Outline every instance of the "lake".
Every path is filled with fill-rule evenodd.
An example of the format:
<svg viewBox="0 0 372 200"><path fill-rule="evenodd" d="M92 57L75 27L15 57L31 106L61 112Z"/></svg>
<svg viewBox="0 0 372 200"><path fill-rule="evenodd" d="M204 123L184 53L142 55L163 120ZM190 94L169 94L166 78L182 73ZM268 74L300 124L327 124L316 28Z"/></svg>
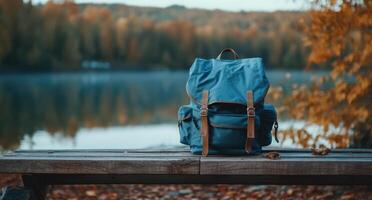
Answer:
<svg viewBox="0 0 372 200"><path fill-rule="evenodd" d="M124 72L126 71L102 72L95 72L25 74L6 74L0 75L0 150L17 149L80 149L103 148L168 148L180 146L179 141L177 122L177 111L179 106L189 102L184 88L189 73L182 71ZM318 76L326 72L278 71L268 71L267 75L272 86L281 86L286 94L290 91L293 84L310 84L313 75ZM282 129L288 127L294 122L286 118L280 121ZM270 102L275 105L281 102ZM291 145L287 143L283 145Z"/></svg>

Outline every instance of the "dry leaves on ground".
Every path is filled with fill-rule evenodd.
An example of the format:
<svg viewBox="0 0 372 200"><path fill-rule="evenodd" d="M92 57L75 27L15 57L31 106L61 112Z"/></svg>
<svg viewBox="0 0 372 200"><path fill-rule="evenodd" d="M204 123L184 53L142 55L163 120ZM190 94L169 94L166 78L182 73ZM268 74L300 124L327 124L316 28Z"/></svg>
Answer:
<svg viewBox="0 0 372 200"><path fill-rule="evenodd" d="M166 200L199 199L218 200L220 199L229 200L241 199L250 200L262 199L267 200L305 199L314 200L356 200L361 199L372 200L372 188L369 186L274 186L258 185L254 186L244 185L195 185L191 184L181 185L183 184L175 185L134 185L131 184L127 185L65 185L51 186L48 191L46 200L118 200L159 199ZM18 175L0 174L0 188L6 185L22 185Z"/></svg>
<svg viewBox="0 0 372 200"><path fill-rule="evenodd" d="M330 149L323 145L320 145L319 148L313 147L315 148L310 149L312 150L312 154L315 155L326 155L330 153L331 151Z"/></svg>
<svg viewBox="0 0 372 200"><path fill-rule="evenodd" d="M263 155L263 156L269 159L276 160L276 159L280 159L280 154L277 152L269 152L264 154Z"/></svg>

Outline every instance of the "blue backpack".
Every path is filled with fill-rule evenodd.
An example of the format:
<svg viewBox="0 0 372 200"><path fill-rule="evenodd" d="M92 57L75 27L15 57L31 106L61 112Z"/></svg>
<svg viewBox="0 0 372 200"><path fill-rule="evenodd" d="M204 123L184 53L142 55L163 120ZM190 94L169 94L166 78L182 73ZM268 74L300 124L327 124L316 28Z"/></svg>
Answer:
<svg viewBox="0 0 372 200"><path fill-rule="evenodd" d="M178 123L181 143L190 146L191 152L195 154L202 154L206 156L209 154L229 154L233 155L250 154L260 153L263 146L271 145L272 139L271 131L274 124L275 132L275 138L277 141L276 132L278 127L276 110L273 105L264 103L264 99L269 88L269 83L265 74L264 68L261 58L251 58L239 59L238 54L234 50L229 48L222 51L216 59L206 59L196 58L191 67L188 80L186 86L186 90L190 100L190 104L181 106L178 112ZM231 52L235 59L231 60L224 60L220 57L226 52Z"/></svg>

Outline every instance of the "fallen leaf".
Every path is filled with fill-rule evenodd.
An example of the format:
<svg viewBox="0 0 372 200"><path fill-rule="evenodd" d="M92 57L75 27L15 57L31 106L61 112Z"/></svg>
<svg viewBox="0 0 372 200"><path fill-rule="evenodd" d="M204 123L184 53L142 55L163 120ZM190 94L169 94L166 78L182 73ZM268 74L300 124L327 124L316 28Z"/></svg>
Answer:
<svg viewBox="0 0 372 200"><path fill-rule="evenodd" d="M315 155L326 155L330 153L331 151L331 150L323 145L320 145L319 148L312 148L311 151L312 149L312 154Z"/></svg>
<svg viewBox="0 0 372 200"><path fill-rule="evenodd" d="M345 194L347 195L343 194L340 198L340 200L349 200L354 199L355 196L352 194Z"/></svg>
<svg viewBox="0 0 372 200"><path fill-rule="evenodd" d="M280 154L277 152L270 152L263 154L263 156L269 159L275 160L280 158Z"/></svg>
<svg viewBox="0 0 372 200"><path fill-rule="evenodd" d="M87 196L96 196L96 191L94 190L88 190L85 192Z"/></svg>

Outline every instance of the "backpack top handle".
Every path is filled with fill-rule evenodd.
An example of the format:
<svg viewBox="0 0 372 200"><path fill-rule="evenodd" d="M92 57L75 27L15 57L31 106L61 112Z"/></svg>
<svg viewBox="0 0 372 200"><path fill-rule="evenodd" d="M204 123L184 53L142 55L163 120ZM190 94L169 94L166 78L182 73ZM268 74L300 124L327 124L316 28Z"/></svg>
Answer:
<svg viewBox="0 0 372 200"><path fill-rule="evenodd" d="M234 59L239 59L239 55L236 53L234 49L230 48L226 48L222 50L216 59L221 60L221 57L224 53L229 52L233 54L234 55Z"/></svg>

